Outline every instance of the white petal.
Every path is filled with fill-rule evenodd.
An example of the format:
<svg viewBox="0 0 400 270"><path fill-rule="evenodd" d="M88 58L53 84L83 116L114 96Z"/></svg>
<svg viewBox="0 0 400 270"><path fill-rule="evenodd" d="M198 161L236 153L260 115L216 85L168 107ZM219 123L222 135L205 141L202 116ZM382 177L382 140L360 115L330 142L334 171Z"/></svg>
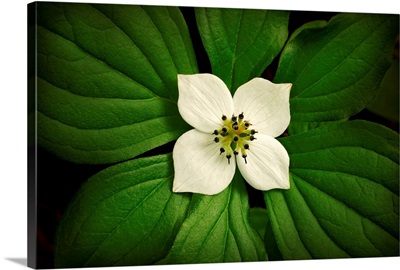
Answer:
<svg viewBox="0 0 400 270"><path fill-rule="evenodd" d="M292 84L275 84L267 80L260 78L255 78L238 88L234 95L235 114L237 115L243 112L245 120L249 120L252 125L252 128L261 133L276 137L282 134L288 126L290 121L289 97Z"/></svg>
<svg viewBox="0 0 400 270"><path fill-rule="evenodd" d="M178 75L178 87L179 91L178 108L181 115L185 121L198 130L208 133L220 128L222 124L222 116L225 115L229 118L233 113L233 102L232 97L227 87L221 79L211 74L197 74L193 75Z"/></svg>
<svg viewBox="0 0 400 270"><path fill-rule="evenodd" d="M209 195L214 195L224 190L229 184L233 178L236 166L233 157L229 163L224 154L220 154L220 144L213 141L214 137L210 134L204 133L194 129L183 134L177 141L173 150L173 156L175 175L173 186L173 192L188 192L199 193Z"/></svg>
<svg viewBox="0 0 400 270"><path fill-rule="evenodd" d="M266 135L257 135L256 140L249 142L249 150L246 150L247 156L247 165L241 155L236 157L239 169L242 175L250 185L257 189L265 191L276 188L285 189L290 189L289 174L289 157L285 148L277 140L270 136Z"/></svg>

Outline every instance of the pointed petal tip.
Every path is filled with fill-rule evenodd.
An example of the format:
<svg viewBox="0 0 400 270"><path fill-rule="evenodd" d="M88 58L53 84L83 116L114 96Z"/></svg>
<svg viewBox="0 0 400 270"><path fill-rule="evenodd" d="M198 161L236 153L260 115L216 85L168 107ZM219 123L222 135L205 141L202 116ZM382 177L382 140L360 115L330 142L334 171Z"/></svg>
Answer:
<svg viewBox="0 0 400 270"><path fill-rule="evenodd" d="M175 194L176 193L180 192L178 188L173 184L172 190Z"/></svg>
<svg viewBox="0 0 400 270"><path fill-rule="evenodd" d="M284 181L279 183L277 187L277 189L286 189L284 190L290 189L290 183L289 174L286 178L285 176L286 180L285 178Z"/></svg>
<svg viewBox="0 0 400 270"><path fill-rule="evenodd" d="M291 83L276 84L262 78L254 78L249 82L244 84L238 88L233 97L235 110L236 113L244 112L245 116L259 133L263 133L271 136L275 138L282 134L287 128L290 122L290 92L292 85Z"/></svg>
<svg viewBox="0 0 400 270"><path fill-rule="evenodd" d="M189 75L178 74L178 91L179 95L177 104L179 112L183 119L194 128L203 132L208 133L220 128L222 124L221 115L231 115L234 111L234 106L231 94L224 82L215 75L203 73L204 74L187 74Z"/></svg>
<svg viewBox="0 0 400 270"><path fill-rule="evenodd" d="M209 195L213 195L219 193L227 187L232 180L236 168L236 164L228 165L225 157L220 155L220 147L213 141L213 137L210 132L209 134L201 132L195 129L193 129L180 136L175 144L173 151L174 171L175 172L172 189L173 192L182 192L195 193Z"/></svg>
<svg viewBox="0 0 400 270"><path fill-rule="evenodd" d="M281 85L285 86L285 90L289 91L289 93L293 85L292 83L285 83Z"/></svg>
<svg viewBox="0 0 400 270"><path fill-rule="evenodd" d="M286 184L288 185L282 185L284 186L280 188L282 189L290 189L290 183Z"/></svg>
<svg viewBox="0 0 400 270"><path fill-rule="evenodd" d="M282 183L278 183L280 184L264 189L260 189L263 191L266 191L280 189L286 190L290 189L290 183L286 184Z"/></svg>
<svg viewBox="0 0 400 270"><path fill-rule="evenodd" d="M197 190L185 190L180 187L182 186L177 187L174 185L173 184L172 191L175 193L186 193L184 192L191 193L195 193L203 195L210 196L216 195L222 192L225 188L221 190L201 190L203 191Z"/></svg>
<svg viewBox="0 0 400 270"><path fill-rule="evenodd" d="M187 74L177 74L178 83L183 81L187 80L187 76L191 76Z"/></svg>

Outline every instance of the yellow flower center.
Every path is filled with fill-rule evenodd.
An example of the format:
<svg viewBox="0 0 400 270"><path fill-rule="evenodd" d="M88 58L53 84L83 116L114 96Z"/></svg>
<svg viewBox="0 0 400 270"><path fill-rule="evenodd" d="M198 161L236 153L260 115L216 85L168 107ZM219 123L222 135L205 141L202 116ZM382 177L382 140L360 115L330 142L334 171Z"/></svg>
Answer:
<svg viewBox="0 0 400 270"><path fill-rule="evenodd" d="M257 139L253 136L258 132L253 129L250 129L251 124L248 120L244 120L244 114L242 113L238 116L233 116L229 119L224 115L222 116L223 124L220 130L214 130L213 135L217 135L216 136L213 141L221 144L220 154L225 153L228 163L230 163L230 158L234 155L239 155L239 150L247 165L247 161L246 159L247 155L246 150L250 151L249 142Z"/></svg>

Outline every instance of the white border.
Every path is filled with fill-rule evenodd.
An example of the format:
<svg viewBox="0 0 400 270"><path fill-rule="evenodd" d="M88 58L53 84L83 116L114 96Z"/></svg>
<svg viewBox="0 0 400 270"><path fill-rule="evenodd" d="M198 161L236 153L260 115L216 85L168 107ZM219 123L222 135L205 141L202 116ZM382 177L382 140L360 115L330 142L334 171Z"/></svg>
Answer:
<svg viewBox="0 0 400 270"><path fill-rule="evenodd" d="M1 124L0 141L1 164L0 171L0 216L0 269L25 269L26 267L9 259L26 259L26 231L27 176L26 161L26 118L27 112L26 87L26 65L27 53L26 24L27 4L31 1L21 0L10 0L3 3L0 19L1 35L1 82L0 97L1 103L0 110ZM331 11L382 13L400 14L400 6L397 1L389 0L381 0L377 1L365 0L361 1L341 0L330 1L290 0L261 1L257 0L236 1L208 0L145 0L95 1L67 0L63 2L86 2L132 4L169 5L249 8L292 10ZM366 269L394 269L400 262L399 256L394 258L359 259L343 260L326 260L286 262L250 263L245 266L240 264L198 265L192 265L189 269L198 269L209 268L214 269L250 267L257 269L285 269L289 267L300 269L334 269L338 268L351 269L361 268ZM160 266L109 268L89 268L92 269L157 269L186 269L188 266Z"/></svg>

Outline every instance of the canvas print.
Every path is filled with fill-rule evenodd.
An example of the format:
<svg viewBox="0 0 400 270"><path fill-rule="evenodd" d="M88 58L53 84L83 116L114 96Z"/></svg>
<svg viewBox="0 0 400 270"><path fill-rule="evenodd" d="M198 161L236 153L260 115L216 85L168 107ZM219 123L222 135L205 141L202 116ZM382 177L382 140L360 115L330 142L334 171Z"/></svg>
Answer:
<svg viewBox="0 0 400 270"><path fill-rule="evenodd" d="M124 266L325 259L399 256L399 15L194 7L36 2L28 5L28 94L29 100L28 177L28 265L34 268L74 268L98 266Z"/></svg>

